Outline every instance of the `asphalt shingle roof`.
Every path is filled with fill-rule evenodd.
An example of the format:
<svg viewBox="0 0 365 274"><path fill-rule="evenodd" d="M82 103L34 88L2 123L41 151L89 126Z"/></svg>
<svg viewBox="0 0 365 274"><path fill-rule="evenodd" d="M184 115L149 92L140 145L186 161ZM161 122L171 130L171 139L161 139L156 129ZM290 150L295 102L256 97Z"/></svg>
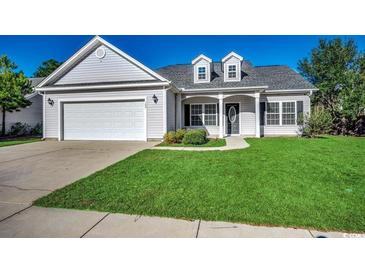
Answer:
<svg viewBox="0 0 365 274"><path fill-rule="evenodd" d="M242 61L242 77L240 82L224 82L224 77L221 62L213 62L213 69L210 83L194 83L193 70L193 65L189 64L184 64L172 65L161 68L155 71L165 78L171 81L179 88L191 89L214 88L241 87L268 86L269 90L303 89L316 89L313 85L306 80L299 74L287 66L283 65L263 66L254 67L248 61Z"/></svg>
<svg viewBox="0 0 365 274"><path fill-rule="evenodd" d="M31 86L34 87L38 85L44 78L45 80L45 77L35 77L33 78L28 78L31 82Z"/></svg>

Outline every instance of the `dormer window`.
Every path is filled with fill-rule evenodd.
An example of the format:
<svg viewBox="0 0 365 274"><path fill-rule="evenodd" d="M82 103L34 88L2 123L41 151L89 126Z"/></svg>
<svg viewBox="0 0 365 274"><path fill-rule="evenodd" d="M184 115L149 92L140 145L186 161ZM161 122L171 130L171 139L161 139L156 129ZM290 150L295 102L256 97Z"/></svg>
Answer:
<svg viewBox="0 0 365 274"><path fill-rule="evenodd" d="M224 73L224 80L225 82L236 81L241 81L241 64L243 60L243 58L239 55L233 52L232 52L225 56L222 60L223 67Z"/></svg>
<svg viewBox="0 0 365 274"><path fill-rule="evenodd" d="M206 80L207 78L207 67L205 66L201 66L199 67L198 68L198 80Z"/></svg>
<svg viewBox="0 0 365 274"><path fill-rule="evenodd" d="M228 78L231 79L236 79L237 77L237 65L228 65Z"/></svg>
<svg viewBox="0 0 365 274"><path fill-rule="evenodd" d="M204 55L200 55L192 61L193 66L194 70L194 83L205 83L210 82L211 68L211 66L212 60Z"/></svg>

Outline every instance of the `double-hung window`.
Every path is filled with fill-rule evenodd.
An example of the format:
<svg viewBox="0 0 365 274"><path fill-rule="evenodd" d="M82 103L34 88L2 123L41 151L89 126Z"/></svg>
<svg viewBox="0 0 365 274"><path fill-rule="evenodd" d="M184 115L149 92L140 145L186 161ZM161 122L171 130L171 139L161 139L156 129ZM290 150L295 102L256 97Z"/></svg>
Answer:
<svg viewBox="0 0 365 274"><path fill-rule="evenodd" d="M237 66L235 65L228 65L228 78L231 79L236 79L237 77Z"/></svg>
<svg viewBox="0 0 365 274"><path fill-rule="evenodd" d="M204 125L209 126L216 126L217 124L217 104L191 104L190 107L190 125L193 126L200 126Z"/></svg>
<svg viewBox="0 0 365 274"><path fill-rule="evenodd" d="M269 102L267 103L266 118L266 124L269 125L280 125L280 106L279 102Z"/></svg>
<svg viewBox="0 0 365 274"><path fill-rule="evenodd" d="M197 68L198 72L197 70L198 76L198 80L206 80L207 78L207 68L205 66L201 66Z"/></svg>
<svg viewBox="0 0 365 274"><path fill-rule="evenodd" d="M217 125L217 104L205 104L204 107L204 124L208 126L213 126Z"/></svg>
<svg viewBox="0 0 365 274"><path fill-rule="evenodd" d="M203 114L203 105L199 104L192 104L191 107L191 126L202 126L203 124L202 116Z"/></svg>
<svg viewBox="0 0 365 274"><path fill-rule="evenodd" d="M282 125L294 125L296 124L296 120L295 102L282 102Z"/></svg>

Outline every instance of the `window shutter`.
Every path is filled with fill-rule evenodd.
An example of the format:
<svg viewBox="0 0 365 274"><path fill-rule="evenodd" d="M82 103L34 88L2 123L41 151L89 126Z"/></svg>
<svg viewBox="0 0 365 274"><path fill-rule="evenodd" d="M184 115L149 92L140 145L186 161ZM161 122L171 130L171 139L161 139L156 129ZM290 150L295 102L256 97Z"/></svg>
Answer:
<svg viewBox="0 0 365 274"><path fill-rule="evenodd" d="M265 116L266 106L265 102L260 102L260 125L263 126L264 126L265 122Z"/></svg>
<svg viewBox="0 0 365 274"><path fill-rule="evenodd" d="M184 107L184 126L186 126L186 127L190 126L190 106L189 104L185 104Z"/></svg>
<svg viewBox="0 0 365 274"><path fill-rule="evenodd" d="M217 126L219 126L219 104L217 104Z"/></svg>
<svg viewBox="0 0 365 274"><path fill-rule="evenodd" d="M303 101L297 101L297 123L298 125L302 125L303 123L304 116L303 115Z"/></svg>

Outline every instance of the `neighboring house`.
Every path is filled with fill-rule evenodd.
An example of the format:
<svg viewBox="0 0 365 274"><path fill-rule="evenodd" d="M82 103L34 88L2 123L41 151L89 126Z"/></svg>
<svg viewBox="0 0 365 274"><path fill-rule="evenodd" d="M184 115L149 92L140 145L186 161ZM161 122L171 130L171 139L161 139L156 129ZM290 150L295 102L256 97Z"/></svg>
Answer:
<svg viewBox="0 0 365 274"><path fill-rule="evenodd" d="M255 136L282 135L294 135L298 133L297 117L310 111L310 95L317 89L297 73L286 66L269 66L255 67L234 52L230 53L218 63L203 55L198 56L191 64L169 66L153 71L101 38L96 36L48 77L41 82L35 89L43 95L44 116L43 121L44 138L56 138L60 140L138 140L161 139L166 132L182 127L195 128L204 128L212 135L223 137L229 135Z"/></svg>
<svg viewBox="0 0 365 274"><path fill-rule="evenodd" d="M18 122L25 123L34 128L37 124L42 123L43 115L42 96L35 91L32 92L24 97L33 103L29 107L22 108L18 111L6 112L5 123L7 133L11 128L11 126ZM30 81L33 88L39 84L44 78L29 78ZM0 124L1 125L2 120Z"/></svg>

